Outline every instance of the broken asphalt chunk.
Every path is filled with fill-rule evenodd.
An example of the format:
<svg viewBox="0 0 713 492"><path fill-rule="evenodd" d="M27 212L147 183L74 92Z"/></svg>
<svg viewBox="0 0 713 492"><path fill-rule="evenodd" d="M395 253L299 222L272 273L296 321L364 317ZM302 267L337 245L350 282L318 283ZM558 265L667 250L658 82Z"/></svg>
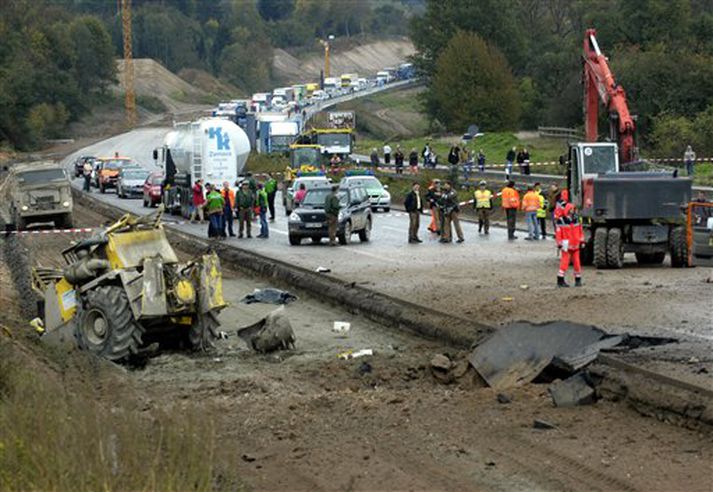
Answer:
<svg viewBox="0 0 713 492"><path fill-rule="evenodd" d="M557 381L549 386L548 390L555 406L560 407L570 407L594 403L596 399L595 391L585 373L578 373L563 381Z"/></svg>
<svg viewBox="0 0 713 492"><path fill-rule="evenodd" d="M266 288L264 289L257 289L252 293L245 296L241 301L242 302L248 304L256 303L279 304L287 304L296 301L298 297L286 291L272 288Z"/></svg>
<svg viewBox="0 0 713 492"><path fill-rule="evenodd" d="M558 427L557 426L551 423L544 420L539 419L535 419L533 422L533 428L537 429L546 430L550 430L555 429Z"/></svg>

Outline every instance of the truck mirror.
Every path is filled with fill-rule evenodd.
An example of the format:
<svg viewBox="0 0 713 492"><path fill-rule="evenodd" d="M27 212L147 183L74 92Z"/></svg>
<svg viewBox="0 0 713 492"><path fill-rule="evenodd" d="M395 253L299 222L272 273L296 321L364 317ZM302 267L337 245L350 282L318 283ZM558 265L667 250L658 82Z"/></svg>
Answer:
<svg viewBox="0 0 713 492"><path fill-rule="evenodd" d="M153 154L153 160L158 160L158 151L157 149L153 149L152 156Z"/></svg>

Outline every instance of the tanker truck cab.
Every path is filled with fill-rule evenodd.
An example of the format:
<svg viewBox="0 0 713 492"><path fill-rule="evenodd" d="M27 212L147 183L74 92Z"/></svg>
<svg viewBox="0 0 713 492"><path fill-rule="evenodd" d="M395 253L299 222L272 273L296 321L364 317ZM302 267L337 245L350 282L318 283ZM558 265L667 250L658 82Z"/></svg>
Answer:
<svg viewBox="0 0 713 492"><path fill-rule="evenodd" d="M669 252L672 267L682 267L687 265L687 248L684 210L691 197L691 180L669 172L645 172L621 171L618 148L615 143L572 143L567 158L561 157L561 163L567 165L567 185L572 203L576 205L583 223L586 243L581 253L583 264L593 264L599 268L622 268L625 253L633 252L639 264L661 264Z"/></svg>

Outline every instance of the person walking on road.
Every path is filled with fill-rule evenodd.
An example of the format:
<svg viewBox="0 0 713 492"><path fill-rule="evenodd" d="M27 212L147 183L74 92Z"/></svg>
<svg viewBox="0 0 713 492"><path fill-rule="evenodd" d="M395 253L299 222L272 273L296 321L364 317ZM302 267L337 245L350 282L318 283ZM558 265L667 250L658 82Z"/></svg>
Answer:
<svg viewBox="0 0 713 492"><path fill-rule="evenodd" d="M513 240L518 238L515 234L517 211L520 205L520 199L518 191L514 187L514 182L510 180L501 192L502 203L502 207L504 210L506 215L508 235L508 240Z"/></svg>
<svg viewBox="0 0 713 492"><path fill-rule="evenodd" d="M208 190L205 206L209 221L208 238L222 238L223 224L223 215L225 207L225 202L221 193L215 188L211 186L205 186Z"/></svg>
<svg viewBox="0 0 713 492"><path fill-rule="evenodd" d="M255 203L255 198L249 187L249 183L247 181L243 181L236 196L236 202L239 224L238 238L243 238L245 233L247 238L251 238L251 225L253 208Z"/></svg>
<svg viewBox="0 0 713 492"><path fill-rule="evenodd" d="M549 206L549 202L542 192L541 186L539 182L534 183L534 191L538 194L540 201L540 207L537 211L537 218L539 229L541 239L546 239L546 227L547 217Z"/></svg>
<svg viewBox="0 0 713 492"><path fill-rule="evenodd" d="M384 161L385 165L389 165L391 160L392 147L386 142L385 143L383 147Z"/></svg>
<svg viewBox="0 0 713 492"><path fill-rule="evenodd" d="M540 197L538 193L536 193L533 186L528 186L527 191L522 200L522 208L525 212L526 222L528 229L528 237L524 238L527 240L539 240L539 230L537 216L538 211L540 207Z"/></svg>
<svg viewBox="0 0 713 492"><path fill-rule="evenodd" d="M557 287L569 287L565 280L565 275L569 267L570 262L573 264L575 287L582 287L581 271L580 250L583 246L584 242L583 228L573 204L568 202L568 190L563 190L556 210L557 220L555 235L556 243L561 255L557 280Z"/></svg>
<svg viewBox="0 0 713 492"><path fill-rule="evenodd" d="M486 157L482 148L481 148L478 153L477 158L478 169L480 173L484 173L485 169L486 159Z"/></svg>
<svg viewBox="0 0 713 492"><path fill-rule="evenodd" d="M406 210L409 215L409 232L408 243L420 243L423 241L418 238L418 232L420 224L420 216L423 210L421 194L420 193L420 186L418 182L414 182L412 185L412 191L408 193L405 199L404 204Z"/></svg>
<svg viewBox="0 0 713 492"><path fill-rule="evenodd" d="M338 217L341 206L338 196L337 197L338 186L332 186L331 191L325 200L324 208L327 220L328 227L329 243L330 246L337 246L336 238L338 225Z"/></svg>
<svg viewBox="0 0 713 492"><path fill-rule="evenodd" d="M264 186L265 193L267 194L268 206L270 217L270 221L274 223L275 217L275 199L277 188L277 182L274 178L273 173L268 173L268 179Z"/></svg>
<svg viewBox="0 0 713 492"><path fill-rule="evenodd" d="M84 180L83 190L88 193L92 192L91 191L91 181L93 170L92 165L87 159L82 166L82 172Z"/></svg>
<svg viewBox="0 0 713 492"><path fill-rule="evenodd" d="M431 182L431 183L426 194L426 198L431 214L431 220L428 229L431 233L439 235L441 231L440 224L441 223L438 204L441 192L440 187L440 180L436 179Z"/></svg>
<svg viewBox="0 0 713 492"><path fill-rule="evenodd" d="M260 234L256 237L266 239L269 237L269 230L267 218L267 214L269 206L268 194L267 194L262 183L260 183L256 186L258 187L257 194L257 204L259 209L260 229Z"/></svg>
<svg viewBox="0 0 713 492"><path fill-rule="evenodd" d="M376 148L373 148L371 153L370 156L370 162L372 167L376 169L379 165L380 162L377 150Z"/></svg>
<svg viewBox="0 0 713 492"><path fill-rule="evenodd" d="M223 182L223 188L221 192L224 200L223 227L221 228L222 236L226 238L226 226L228 236L235 237L235 234L233 230L235 199L235 192L231 189L228 181Z"/></svg>
<svg viewBox="0 0 713 492"><path fill-rule="evenodd" d="M409 164L412 176L413 175L418 175L418 154L416 150L416 148L412 148L412 149L409 155Z"/></svg>
<svg viewBox="0 0 713 492"><path fill-rule="evenodd" d="M505 171L507 179L509 179L512 173L513 163L516 158L516 147L512 147L506 154L506 164Z"/></svg>
<svg viewBox="0 0 713 492"><path fill-rule="evenodd" d="M442 232L440 242L449 243L452 241L452 226L454 227L458 238L456 242L461 243L465 240L459 221L458 212L459 214L459 204L457 194L449 181L444 184L444 189L439 200L439 206L442 219Z"/></svg>
<svg viewBox="0 0 713 492"><path fill-rule="evenodd" d="M397 146L396 152L394 156L395 166L396 170L396 174L403 174L404 162L404 155L400 147L401 146Z"/></svg>
<svg viewBox="0 0 713 492"><path fill-rule="evenodd" d="M691 145L688 145L684 154L684 162L686 167L687 175L690 177L694 175L694 165L696 158L696 154L693 150Z"/></svg>
<svg viewBox="0 0 713 492"><path fill-rule="evenodd" d="M493 195L491 191L487 189L487 184L485 180L480 181L478 189L475 190L474 195L475 202L474 205L478 221L478 233L483 233L489 236L490 216L493 204Z"/></svg>
<svg viewBox="0 0 713 492"><path fill-rule="evenodd" d="M206 201L204 195L203 180L197 179L192 188L192 203L189 221L194 223L197 215L201 224L204 222L204 211L203 211Z"/></svg>

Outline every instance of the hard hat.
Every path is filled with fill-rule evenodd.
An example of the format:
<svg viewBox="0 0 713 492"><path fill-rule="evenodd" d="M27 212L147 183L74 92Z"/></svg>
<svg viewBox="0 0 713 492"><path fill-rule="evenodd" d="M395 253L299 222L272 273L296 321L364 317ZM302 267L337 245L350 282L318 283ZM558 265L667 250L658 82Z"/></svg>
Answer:
<svg viewBox="0 0 713 492"><path fill-rule="evenodd" d="M485 180L481 180L479 183L479 185L487 185L487 182Z"/></svg>

